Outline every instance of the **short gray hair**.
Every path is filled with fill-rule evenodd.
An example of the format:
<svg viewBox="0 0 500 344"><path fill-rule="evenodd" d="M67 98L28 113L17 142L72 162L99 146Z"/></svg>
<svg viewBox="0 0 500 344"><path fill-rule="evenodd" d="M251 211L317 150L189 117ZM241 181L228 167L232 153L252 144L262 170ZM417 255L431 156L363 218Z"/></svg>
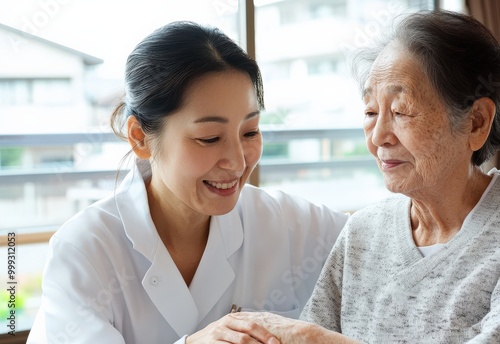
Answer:
<svg viewBox="0 0 500 344"><path fill-rule="evenodd" d="M491 157L500 147L500 49L498 41L488 29L473 17L458 13L446 11L422 11L408 15L394 23L394 28L369 47L364 47L355 51L351 63L354 76L362 88L367 79L370 68L381 51L391 42L395 42L417 57L430 81L447 108L453 130L460 128L474 101L482 97L489 97L496 104L496 112L490 133L484 145L472 155L472 164L479 166Z"/></svg>

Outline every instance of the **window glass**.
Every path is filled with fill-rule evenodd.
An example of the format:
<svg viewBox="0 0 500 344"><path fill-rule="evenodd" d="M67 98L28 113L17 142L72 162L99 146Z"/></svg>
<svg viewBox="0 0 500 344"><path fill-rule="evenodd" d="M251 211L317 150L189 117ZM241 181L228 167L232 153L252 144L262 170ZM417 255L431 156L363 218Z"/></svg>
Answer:
<svg viewBox="0 0 500 344"><path fill-rule="evenodd" d="M48 235L80 210L112 193L120 176L115 170L128 168L119 161L128 151L128 145L118 141L110 131L109 117L114 106L123 93L123 75L126 58L138 42L154 30L174 20L189 20L218 27L238 42L240 37L240 24L237 0L194 0L172 1L154 0L132 1L96 1L29 0L25 1L0 0L0 49L1 53L0 75L0 172L0 236L6 239L9 232L17 234L16 296L17 306L16 332L30 328L40 301L40 281L47 248ZM8 294L5 289L0 295L0 333L8 332ZM7 282L7 268L4 264L0 277ZM0 246L1 257L7 257L7 246ZM37 243L25 244L34 238Z"/></svg>
<svg viewBox="0 0 500 344"><path fill-rule="evenodd" d="M386 24L399 14L424 9L431 9L433 1L390 0L287 0L281 1L255 0L256 36L256 56L263 72L266 107L262 120L266 140L260 167L260 185L267 189L281 189L345 211L353 211L388 195L375 162L366 149L362 129L363 107L358 89L349 72L347 56L352 49L368 44L380 34Z"/></svg>
<svg viewBox="0 0 500 344"><path fill-rule="evenodd" d="M54 106L63 105L67 105L72 103L72 95L70 91L72 86L70 79L35 79L31 81L32 83L32 96L33 104L41 106L47 105Z"/></svg>
<svg viewBox="0 0 500 344"><path fill-rule="evenodd" d="M123 93L123 75L126 58L138 42L155 29L175 20L191 20L220 28L235 40L239 42L238 0L194 0L178 2L147 0L139 2L99 1L12 1L0 0L0 4L5 10L0 12L0 45L3 62L0 66L0 118L3 124L0 128L1 141L0 152L0 230L52 226L57 227L83 206L94 201L106 191L110 192L114 186L115 171L120 165L120 161L127 151L127 145L119 143L110 132L109 117L114 106ZM24 217L14 216L21 211Z"/></svg>
<svg viewBox="0 0 500 344"><path fill-rule="evenodd" d="M111 111L123 92L123 74L126 58L138 42L155 29L173 20L191 20L218 27L238 42L242 40L239 0L197 0L169 1L157 0L125 1L0 0L0 49L2 56L0 66L0 201L0 236L34 234L43 239L82 208L112 193L120 177L115 170L128 167L120 162L128 150L127 145L118 141L110 131L108 122ZM256 38L257 58L263 73L267 109L261 118L265 143L260 168L260 184L267 189L282 189L343 210L354 210L385 195L379 172L366 150L361 129L362 108L357 89L348 72L345 56L348 49L367 42L379 33L383 24L398 13L430 7L433 1L321 0L255 0ZM46 240L41 239L29 245L19 242L18 305L22 320L17 323L17 331L29 328L40 301L39 283L47 247ZM0 302L0 325L6 333L7 302ZM7 280L5 267L0 277Z"/></svg>
<svg viewBox="0 0 500 344"><path fill-rule="evenodd" d="M31 85L27 80L3 79L5 80L0 80L0 104L3 106L9 106L21 104L25 104L30 103L32 98Z"/></svg>

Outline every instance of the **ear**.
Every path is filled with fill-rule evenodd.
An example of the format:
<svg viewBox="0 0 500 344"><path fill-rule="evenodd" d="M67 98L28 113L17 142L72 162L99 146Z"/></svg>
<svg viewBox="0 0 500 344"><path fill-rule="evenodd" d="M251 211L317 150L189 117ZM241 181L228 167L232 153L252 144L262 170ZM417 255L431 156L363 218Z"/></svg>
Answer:
<svg viewBox="0 0 500 344"><path fill-rule="evenodd" d="M495 116L496 110L496 105L489 97L483 97L476 100L473 104L471 108L470 119L471 117L472 125L469 141L469 144L472 151L476 151L480 149L485 143L490 132L493 121Z"/></svg>
<svg viewBox="0 0 500 344"><path fill-rule="evenodd" d="M151 155L149 148L145 141L145 134L142 129L136 117L132 115L127 118L127 135L128 141L132 149L137 156L141 159L149 159Z"/></svg>

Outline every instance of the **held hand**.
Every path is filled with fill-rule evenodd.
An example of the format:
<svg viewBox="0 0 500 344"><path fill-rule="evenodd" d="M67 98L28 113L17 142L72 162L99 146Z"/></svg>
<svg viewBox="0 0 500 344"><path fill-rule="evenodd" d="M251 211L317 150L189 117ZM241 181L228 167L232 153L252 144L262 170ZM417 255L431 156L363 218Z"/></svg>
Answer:
<svg viewBox="0 0 500 344"><path fill-rule="evenodd" d="M232 314L232 316L242 320L262 326L275 336L283 344L311 344L315 343L348 344L360 344L359 342L334 331L330 331L318 325L299 320L292 319L266 312L240 312Z"/></svg>
<svg viewBox="0 0 500 344"><path fill-rule="evenodd" d="M272 313L264 312L240 312L232 314L233 317L243 320L249 323L255 323L263 327L276 336L282 344L306 343L306 338L299 335L302 333L308 333L306 328L313 325L305 322L280 316Z"/></svg>
<svg viewBox="0 0 500 344"><path fill-rule="evenodd" d="M223 343L246 344L255 344L259 343L270 344L281 344L278 340L262 326L254 322L234 317L235 313L229 314L218 320L212 323L203 329L191 335L186 338L186 344L207 343Z"/></svg>

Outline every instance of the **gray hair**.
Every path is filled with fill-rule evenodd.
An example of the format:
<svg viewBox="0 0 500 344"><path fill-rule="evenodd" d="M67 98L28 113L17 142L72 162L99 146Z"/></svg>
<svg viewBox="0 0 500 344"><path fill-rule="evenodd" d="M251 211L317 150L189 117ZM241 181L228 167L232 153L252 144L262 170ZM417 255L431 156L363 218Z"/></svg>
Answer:
<svg viewBox="0 0 500 344"><path fill-rule="evenodd" d="M394 28L390 30L378 41L374 42L373 46L360 48L355 52L351 61L353 74L361 88L365 84L372 64L383 49L391 42L395 42L412 54L419 60L425 73L447 108L452 128L456 130L461 127L475 100L485 96L489 98L496 104L496 112L490 133L484 145L472 154L472 164L479 166L491 157L500 147L500 49L498 41L488 29L473 17L458 13L446 11L422 11L405 16L402 20L394 21Z"/></svg>

